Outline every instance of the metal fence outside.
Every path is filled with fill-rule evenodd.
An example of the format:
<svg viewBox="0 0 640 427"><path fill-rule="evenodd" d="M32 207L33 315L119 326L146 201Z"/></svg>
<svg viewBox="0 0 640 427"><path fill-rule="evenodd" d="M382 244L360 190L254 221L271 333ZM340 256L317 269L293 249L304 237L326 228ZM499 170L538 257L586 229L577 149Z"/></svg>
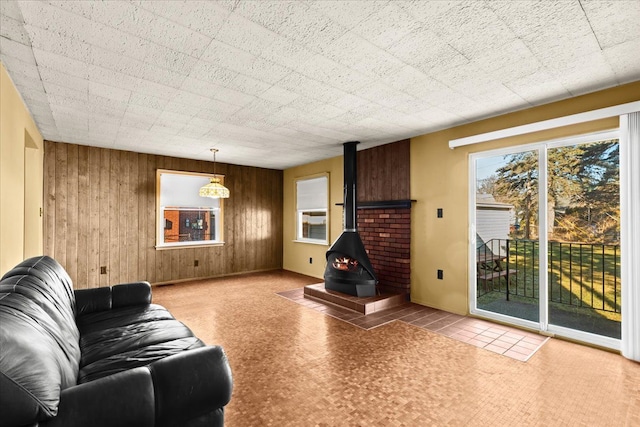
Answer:
<svg viewBox="0 0 640 427"><path fill-rule="evenodd" d="M620 250L619 245L559 242L551 240L548 244L548 294L550 302L616 313L620 313L620 294L621 290L620 273ZM535 299L539 299L539 242L535 240L507 239L493 239L479 246L476 253L477 267L477 292L478 297L494 292L503 293L506 300L515 295L521 297Z"/></svg>

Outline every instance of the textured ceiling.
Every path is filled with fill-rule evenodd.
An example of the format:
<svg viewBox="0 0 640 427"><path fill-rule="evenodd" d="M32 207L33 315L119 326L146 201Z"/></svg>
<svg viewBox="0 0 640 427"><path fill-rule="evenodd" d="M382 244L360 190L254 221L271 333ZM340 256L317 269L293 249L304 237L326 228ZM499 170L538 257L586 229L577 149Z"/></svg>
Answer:
<svg viewBox="0 0 640 427"><path fill-rule="evenodd" d="M210 147L220 148L217 161L280 169L342 154L342 141L361 140L366 148L640 79L640 1L247 1L0 1L0 56L46 140L205 160L211 160Z"/></svg>

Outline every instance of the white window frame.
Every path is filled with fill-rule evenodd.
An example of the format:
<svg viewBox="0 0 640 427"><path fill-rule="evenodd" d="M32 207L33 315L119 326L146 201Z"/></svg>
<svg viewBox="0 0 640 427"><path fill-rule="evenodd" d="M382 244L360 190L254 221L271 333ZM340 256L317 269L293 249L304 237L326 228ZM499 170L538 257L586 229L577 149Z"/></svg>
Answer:
<svg viewBox="0 0 640 427"><path fill-rule="evenodd" d="M476 248L476 204L475 196L476 178L476 160L483 158L504 155L527 151L537 151L539 168L539 184L538 198L539 212L547 212L547 150L553 148L610 139L618 139L621 145L619 129L603 131L515 146L512 146L469 154L469 193L468 204L469 226L468 269L469 312L473 315L500 322L540 331L551 336L556 335L620 351L620 340L577 330L549 324L548 312L548 274L539 274L539 300L547 302L539 305L539 322L531 321L481 309L477 307ZM547 262L546 251L540 250L538 262L540 271L547 271ZM539 248L547 248L547 233L539 233ZM547 230L546 214L540 216L538 226L540 230ZM621 173L620 180L624 179Z"/></svg>
<svg viewBox="0 0 640 427"><path fill-rule="evenodd" d="M156 174L156 244L155 248L159 250L189 247L218 246L224 245L224 203L223 199L217 199L213 200L198 196L198 191L202 183L206 184L211 178L219 178L224 184L224 176L217 174L190 172L164 169L157 169ZM165 232L166 222L164 213L168 210L189 211L205 212L207 214L216 213L215 232L215 239L211 240L194 240L170 242L165 242ZM161 185L161 179L162 175L171 175L185 178L185 190L194 195L194 202L186 206L165 205ZM193 180L188 179L196 177L201 183L193 184ZM178 224L171 224L179 229L181 225L179 220ZM203 200L199 204L199 198ZM197 227L193 230L199 230Z"/></svg>
<svg viewBox="0 0 640 427"><path fill-rule="evenodd" d="M451 140L449 142L449 148L454 149L458 147L486 142L504 138L523 135L576 124L584 123L606 118L618 116L640 111L640 100L628 103L604 108L542 121L489 132Z"/></svg>
<svg viewBox="0 0 640 427"><path fill-rule="evenodd" d="M330 188L329 173L322 173L296 178L294 181L294 196L295 218L295 237L294 242L307 243L323 245L328 245L330 228L330 217L329 200ZM326 179L326 199L324 207L321 206L317 207L305 208L299 209L298 204L298 183L303 181L316 180L319 179ZM304 214L308 212L325 212L325 239L320 239L303 237L303 222Z"/></svg>

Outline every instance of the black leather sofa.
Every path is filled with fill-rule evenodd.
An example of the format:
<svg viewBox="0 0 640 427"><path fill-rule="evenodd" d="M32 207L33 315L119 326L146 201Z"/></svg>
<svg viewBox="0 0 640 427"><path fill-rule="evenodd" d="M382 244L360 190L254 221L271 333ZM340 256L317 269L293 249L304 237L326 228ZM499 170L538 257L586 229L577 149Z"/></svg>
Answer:
<svg viewBox="0 0 640 427"><path fill-rule="evenodd" d="M232 390L231 370L223 349L218 346L207 346L163 307L151 303L151 287L146 281L101 288L74 291L70 277L58 262L46 255L25 260L0 279L0 426L130 427L163 426L222 426L224 422L224 406L230 401Z"/></svg>

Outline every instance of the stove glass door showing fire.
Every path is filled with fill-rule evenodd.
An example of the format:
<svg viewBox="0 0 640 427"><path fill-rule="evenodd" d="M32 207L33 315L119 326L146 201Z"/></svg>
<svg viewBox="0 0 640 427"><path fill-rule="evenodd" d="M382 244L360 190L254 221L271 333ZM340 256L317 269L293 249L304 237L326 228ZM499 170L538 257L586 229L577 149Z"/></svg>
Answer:
<svg viewBox="0 0 640 427"><path fill-rule="evenodd" d="M375 296L377 281L371 267L368 269L364 266L368 263L368 259L365 259L364 263L359 262L357 258L340 252L330 252L327 257L327 265L324 276L326 289L340 292L360 297L364 297ZM356 232L351 238L358 236Z"/></svg>

